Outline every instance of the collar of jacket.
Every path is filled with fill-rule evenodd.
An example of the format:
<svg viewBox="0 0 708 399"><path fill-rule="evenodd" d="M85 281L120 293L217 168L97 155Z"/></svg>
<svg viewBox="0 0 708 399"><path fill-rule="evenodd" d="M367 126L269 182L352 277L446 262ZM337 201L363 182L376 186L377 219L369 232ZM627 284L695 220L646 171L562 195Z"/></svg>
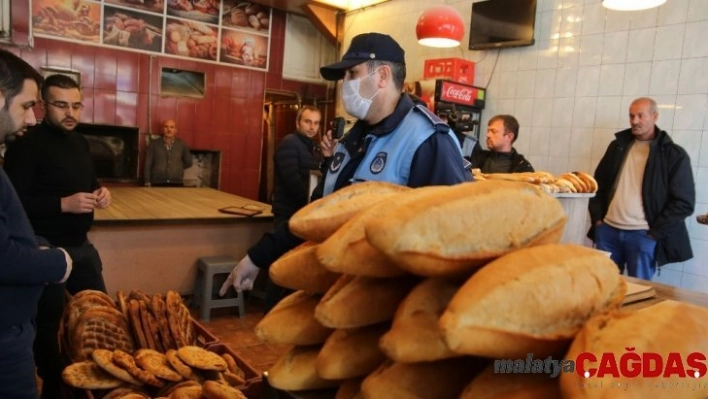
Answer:
<svg viewBox="0 0 708 399"><path fill-rule="evenodd" d="M75 130L73 130L69 132L65 131L62 129L48 124L46 120L41 123L41 128L47 132L52 135L63 137L67 136L71 133L75 132Z"/></svg>
<svg viewBox="0 0 708 399"><path fill-rule="evenodd" d="M651 142L650 147L656 147L670 145L674 143L671 138L667 132L662 130L657 126L655 126L655 138ZM632 133L631 128L621 131L616 133L615 135L618 142L624 145L628 145L630 143L635 139Z"/></svg>
<svg viewBox="0 0 708 399"><path fill-rule="evenodd" d="M355 154L360 148L363 148L365 138L369 133L378 136L383 136L389 134L394 131L409 112L413 108L414 104L410 97L406 94L402 94L392 114L391 114L375 125L370 125L366 122L362 120L358 120L347 135L343 144L347 150L351 155Z"/></svg>
<svg viewBox="0 0 708 399"><path fill-rule="evenodd" d="M294 132L296 136L297 137L309 148L313 147L314 143L314 141L313 139L308 137L304 134L299 132L297 130Z"/></svg>

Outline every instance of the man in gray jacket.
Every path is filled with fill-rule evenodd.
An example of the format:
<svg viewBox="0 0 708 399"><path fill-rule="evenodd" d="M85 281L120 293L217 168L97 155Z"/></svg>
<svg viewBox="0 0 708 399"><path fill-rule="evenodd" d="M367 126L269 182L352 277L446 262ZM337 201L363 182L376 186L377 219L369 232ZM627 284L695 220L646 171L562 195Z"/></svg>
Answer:
<svg viewBox="0 0 708 399"><path fill-rule="evenodd" d="M147 150L144 173L144 181L146 186L183 186L183 180L184 170L192 166L192 156L185 142L176 137L177 131L176 125L174 120L166 120L163 124L163 136L150 142Z"/></svg>

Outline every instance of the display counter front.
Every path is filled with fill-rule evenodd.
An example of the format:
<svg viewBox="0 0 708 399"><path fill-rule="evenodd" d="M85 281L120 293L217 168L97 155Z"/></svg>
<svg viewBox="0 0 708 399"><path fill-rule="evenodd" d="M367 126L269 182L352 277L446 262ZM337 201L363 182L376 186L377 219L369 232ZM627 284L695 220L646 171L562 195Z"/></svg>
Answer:
<svg viewBox="0 0 708 399"><path fill-rule="evenodd" d="M175 289L184 295L192 292L198 258L206 256L231 255L237 260L243 257L250 246L257 242L263 234L272 230L272 215L270 205L209 188L111 187L113 202L109 208L96 210L94 225L88 236L100 253L103 263L103 273L109 295L114 295L117 290L129 291L139 289L151 294ZM221 213L219 209L230 206L237 207L260 208L262 213L250 217Z"/></svg>
<svg viewBox="0 0 708 399"><path fill-rule="evenodd" d="M590 245L590 241L586 237L589 221L589 216L588 207L589 199L596 195L593 193L556 193L550 194L559 200L567 216L566 226L561 241L563 243L572 243L580 245Z"/></svg>

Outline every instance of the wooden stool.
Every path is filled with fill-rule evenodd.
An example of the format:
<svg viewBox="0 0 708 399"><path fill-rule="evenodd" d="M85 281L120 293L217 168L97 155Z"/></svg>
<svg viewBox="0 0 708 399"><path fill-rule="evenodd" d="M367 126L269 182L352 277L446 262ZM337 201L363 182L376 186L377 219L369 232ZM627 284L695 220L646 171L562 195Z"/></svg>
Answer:
<svg viewBox="0 0 708 399"><path fill-rule="evenodd" d="M213 256L209 257L199 257L197 264L198 268L194 286L194 291L192 301L193 305L199 306L200 310L200 320L209 322L211 309L235 306L238 306L238 314L241 319L245 314L245 306L242 292L235 292L236 296L229 298L218 298L218 291L220 287L214 287L214 276L220 274L230 274L237 263L233 257L229 256ZM230 288L228 292L233 292Z"/></svg>

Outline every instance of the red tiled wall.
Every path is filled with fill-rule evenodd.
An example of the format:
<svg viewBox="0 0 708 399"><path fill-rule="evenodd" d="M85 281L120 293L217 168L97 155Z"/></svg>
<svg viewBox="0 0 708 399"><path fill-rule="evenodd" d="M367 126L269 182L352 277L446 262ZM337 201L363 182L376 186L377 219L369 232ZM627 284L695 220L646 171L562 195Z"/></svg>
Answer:
<svg viewBox="0 0 708 399"><path fill-rule="evenodd" d="M160 133L161 121L168 118L176 119L179 136L192 148L222 151L221 178L221 190L257 200L259 180L262 136L262 108L266 88L313 93L321 97L325 96L326 86L287 81L281 79L285 24L285 13L274 10L273 17L269 73L265 72L93 46L36 38L33 49L11 49L36 68L47 66L70 68L80 71L85 107L81 118L81 122L138 126L141 134L140 149L142 161L147 133ZM207 85L205 98L161 97L159 93L159 73L162 67L168 67L202 72L206 73ZM38 119L43 116L39 110Z"/></svg>

